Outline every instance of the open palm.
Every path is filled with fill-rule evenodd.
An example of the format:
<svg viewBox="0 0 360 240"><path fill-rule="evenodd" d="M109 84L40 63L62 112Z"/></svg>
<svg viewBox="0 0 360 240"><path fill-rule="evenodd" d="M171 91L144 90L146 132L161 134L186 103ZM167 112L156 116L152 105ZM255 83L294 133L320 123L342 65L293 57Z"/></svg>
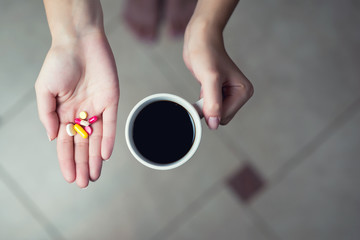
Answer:
<svg viewBox="0 0 360 240"><path fill-rule="evenodd" d="M103 160L108 159L111 155L115 139L117 111L119 96L119 85L115 62L109 45L104 34L94 34L83 37L78 41L67 43L63 45L52 46L45 60L35 86L37 97L39 116L46 130L50 140L57 138L57 149L60 166L65 179L69 182L75 181L82 188L86 187L90 180L94 181L99 178ZM85 139L78 134L73 137L68 136L66 132L66 125L75 119L81 111L86 111L90 116L96 116L100 119L92 124L93 134Z"/></svg>

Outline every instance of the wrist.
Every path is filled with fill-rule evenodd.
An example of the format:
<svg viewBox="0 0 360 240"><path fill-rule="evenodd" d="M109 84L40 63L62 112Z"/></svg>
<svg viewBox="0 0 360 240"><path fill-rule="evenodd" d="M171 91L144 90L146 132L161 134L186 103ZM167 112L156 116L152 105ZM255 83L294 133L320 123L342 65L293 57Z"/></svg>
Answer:
<svg viewBox="0 0 360 240"><path fill-rule="evenodd" d="M222 35L222 33L224 28L219 22L212 18L207 16L198 16L194 15L191 19L187 27L187 28L190 32L194 33L198 32L200 34L209 34L209 33L218 35Z"/></svg>
<svg viewBox="0 0 360 240"><path fill-rule="evenodd" d="M197 19L192 19L189 23L186 29L185 36L185 42L194 42L192 41L200 42L203 44L209 43L209 42L223 45L223 38L222 31L223 33L223 28L212 21L207 19L199 18L195 18Z"/></svg>
<svg viewBox="0 0 360 240"><path fill-rule="evenodd" d="M89 35L104 33L103 18L102 8L99 0L90 1L86 0L76 0L78 1L66 0L57 1L51 0L44 0L45 7L49 25L52 38L52 43L56 45L59 44L65 44L75 42Z"/></svg>
<svg viewBox="0 0 360 240"><path fill-rule="evenodd" d="M53 33L51 33L52 37L52 46L67 45L74 45L80 43L85 39L88 38L105 36L105 33L103 27L92 26L88 26L78 31L72 28L64 31L60 31Z"/></svg>
<svg viewBox="0 0 360 240"><path fill-rule="evenodd" d="M229 19L239 0L221 0L223 1L215 0L198 0L194 13L189 24L189 25L194 26L199 29L208 32L214 33L218 35L222 35L222 33Z"/></svg>

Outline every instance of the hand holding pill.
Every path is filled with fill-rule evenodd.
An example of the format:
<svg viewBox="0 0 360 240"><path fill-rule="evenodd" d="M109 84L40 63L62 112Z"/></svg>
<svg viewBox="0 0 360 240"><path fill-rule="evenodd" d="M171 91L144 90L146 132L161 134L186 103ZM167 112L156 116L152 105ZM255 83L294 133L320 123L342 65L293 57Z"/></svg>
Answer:
<svg viewBox="0 0 360 240"><path fill-rule="evenodd" d="M115 139L118 99L119 101L119 84L114 59L105 36L98 33L86 35L86 38L74 42L72 46L63 47L60 42L56 48L51 48L45 60L35 85L39 116L46 130L49 140L57 139L57 153L60 166L64 178L70 183L75 181L79 187L84 188L92 181L96 181L100 176L103 160L110 159ZM86 51L86 49L96 49L96 51ZM87 114L79 114L85 110ZM73 127L77 125L78 131Z"/></svg>

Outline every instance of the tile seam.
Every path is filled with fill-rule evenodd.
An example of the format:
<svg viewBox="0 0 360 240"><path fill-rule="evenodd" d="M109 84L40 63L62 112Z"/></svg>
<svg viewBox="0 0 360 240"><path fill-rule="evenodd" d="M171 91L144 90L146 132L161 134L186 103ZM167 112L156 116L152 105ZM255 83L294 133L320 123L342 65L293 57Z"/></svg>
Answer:
<svg viewBox="0 0 360 240"><path fill-rule="evenodd" d="M307 159L318 149L329 139L342 127L348 123L360 110L360 97L346 107L345 110L336 115L332 121L328 124L314 137L302 148L298 151L282 166L280 168L274 175L269 178L268 185L271 186L275 185L283 179L290 173L300 164Z"/></svg>
<svg viewBox="0 0 360 240"><path fill-rule="evenodd" d="M223 180L216 182L211 186L207 189L198 197L189 204L178 214L173 217L169 222L150 238L152 240L166 239L178 230L186 221L186 220L191 218L197 212L206 204L212 199L224 188Z"/></svg>
<svg viewBox="0 0 360 240"><path fill-rule="evenodd" d="M23 206L28 212L35 220L37 222L41 225L46 233L53 239L65 239L60 232L45 215L31 198L21 186L0 163L0 178L4 184L8 189L16 198Z"/></svg>

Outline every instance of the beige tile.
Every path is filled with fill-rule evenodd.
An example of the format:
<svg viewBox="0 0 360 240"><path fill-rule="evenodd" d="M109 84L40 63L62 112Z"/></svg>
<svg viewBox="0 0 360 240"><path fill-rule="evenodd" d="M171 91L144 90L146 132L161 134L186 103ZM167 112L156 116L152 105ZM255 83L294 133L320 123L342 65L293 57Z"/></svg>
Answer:
<svg viewBox="0 0 360 240"><path fill-rule="evenodd" d="M0 27L1 31L0 40L0 50L1 54L0 63L0 115L5 113L31 89L33 89L34 84L46 53L50 45L50 35L46 20L45 13L41 0L20 2L21 1L10 1L6 0L1 2L0 15Z"/></svg>
<svg viewBox="0 0 360 240"><path fill-rule="evenodd" d="M350 121L340 128L312 154L301 162L294 170L290 172L281 181L269 186L269 190L264 193L253 205L253 207L277 233L283 239L348 239L346 240L358 239L360 235L360 219L359 215L360 207L359 208L360 195L357 189L357 185L360 179L358 172L360 165L358 160L359 156L360 129L358 124L360 120L360 112L358 111L355 117L353 116Z"/></svg>
<svg viewBox="0 0 360 240"><path fill-rule="evenodd" d="M202 204L201 208L194 212L177 227L175 232L174 232L164 239L173 240L191 240L195 239L200 240L212 240L225 239L230 240L245 239L260 240L270 239L256 223L248 213L233 196L225 187L212 198Z"/></svg>
<svg viewBox="0 0 360 240"><path fill-rule="evenodd" d="M49 239L51 238L44 229L42 225L38 222L24 206L21 201L15 197L8 187L3 181L4 175L0 179L0 200L2 207L1 206L0 225L1 226L0 237L2 239Z"/></svg>

